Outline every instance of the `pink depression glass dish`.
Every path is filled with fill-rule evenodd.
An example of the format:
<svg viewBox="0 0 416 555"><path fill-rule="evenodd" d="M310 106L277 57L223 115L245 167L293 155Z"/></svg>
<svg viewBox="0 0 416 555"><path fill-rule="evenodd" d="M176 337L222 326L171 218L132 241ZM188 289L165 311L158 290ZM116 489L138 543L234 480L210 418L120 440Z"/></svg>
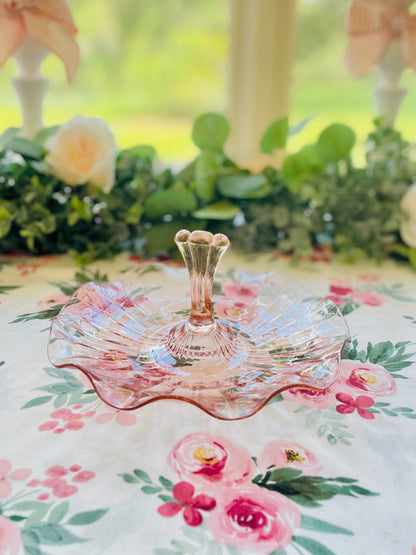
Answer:
<svg viewBox="0 0 416 555"><path fill-rule="evenodd" d="M321 390L330 386L337 377L343 346L350 338L346 323L335 304L327 299L316 298L274 272L261 275L253 275L240 271L230 271L214 284L213 279L219 261L229 244L227 236L206 232L181 230L175 238L188 270L175 268L162 264L144 264L137 267L134 274L134 282L88 283L79 288L52 323L48 346L49 359L57 367L74 367L84 372L103 401L118 409L135 409L159 399L177 399L192 403L216 418L234 420L251 416L283 389L298 387Z"/></svg>

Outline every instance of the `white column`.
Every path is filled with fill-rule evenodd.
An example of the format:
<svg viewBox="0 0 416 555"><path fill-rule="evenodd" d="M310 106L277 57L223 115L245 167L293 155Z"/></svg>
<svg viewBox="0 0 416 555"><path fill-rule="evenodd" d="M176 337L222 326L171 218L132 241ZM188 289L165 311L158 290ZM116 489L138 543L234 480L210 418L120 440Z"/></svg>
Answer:
<svg viewBox="0 0 416 555"><path fill-rule="evenodd" d="M261 165L279 162L279 156L272 157L260 154L259 144L263 132L275 119L288 115L289 107L289 95L293 54L295 18L295 0L231 0L231 54L230 93L228 115L231 126L231 135L228 145L227 152L233 159L257 170Z"/></svg>

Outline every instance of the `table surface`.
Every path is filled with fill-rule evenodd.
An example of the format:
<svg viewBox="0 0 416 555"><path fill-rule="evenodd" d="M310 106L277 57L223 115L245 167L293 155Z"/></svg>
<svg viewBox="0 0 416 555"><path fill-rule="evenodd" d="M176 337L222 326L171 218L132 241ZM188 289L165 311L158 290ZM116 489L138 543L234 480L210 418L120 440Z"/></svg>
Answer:
<svg viewBox="0 0 416 555"><path fill-rule="evenodd" d="M78 369L54 369L47 357L48 332L52 317L71 292L85 281L123 279L125 270L135 271L142 262L127 254L80 269L69 257L9 258L0 260L0 371L2 392L0 402L0 554L82 554L231 555L255 553L298 555L416 555L415 506L416 290L415 274L410 268L389 263L346 266L330 262L304 262L296 266L271 254L244 258L230 252L223 261L219 270L241 266L249 271L262 272L272 269L290 276L294 286L307 287L315 296L330 297L343 311L353 339L345 348L337 382L322 394L292 389L281 394L252 417L237 421L219 421L190 404L174 400L160 400L133 411L117 411L104 404Z"/></svg>

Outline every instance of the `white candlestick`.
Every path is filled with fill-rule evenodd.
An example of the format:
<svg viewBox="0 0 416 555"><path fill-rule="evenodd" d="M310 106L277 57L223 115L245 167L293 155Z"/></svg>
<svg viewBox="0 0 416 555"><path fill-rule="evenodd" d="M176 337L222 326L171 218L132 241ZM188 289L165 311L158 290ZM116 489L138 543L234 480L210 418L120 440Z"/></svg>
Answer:
<svg viewBox="0 0 416 555"><path fill-rule="evenodd" d="M393 126L401 103L407 91L398 86L401 75L406 66L402 58L400 50L399 40L397 39L391 42L383 58L378 65L380 77L379 82L374 90L374 93L378 115L383 116L383 121L386 125Z"/></svg>
<svg viewBox="0 0 416 555"><path fill-rule="evenodd" d="M20 134L23 138L31 139L42 129L43 125L42 119L43 103L43 99L50 81L43 77L40 72L40 68L44 59L50 52L32 37L26 37L24 41L14 54L18 67L18 75L11 80L17 92L19 98L22 114L22 128Z"/></svg>

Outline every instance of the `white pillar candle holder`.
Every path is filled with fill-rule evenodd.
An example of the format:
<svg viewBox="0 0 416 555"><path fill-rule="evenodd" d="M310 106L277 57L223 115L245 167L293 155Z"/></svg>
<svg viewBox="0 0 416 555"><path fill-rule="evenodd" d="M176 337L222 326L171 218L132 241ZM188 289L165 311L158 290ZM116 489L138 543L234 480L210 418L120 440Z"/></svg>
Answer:
<svg viewBox="0 0 416 555"><path fill-rule="evenodd" d="M34 39L28 36L14 54L18 67L18 73L16 77L12 78L12 82L16 90L20 103L22 115L22 125L20 136L27 139L32 139L43 127L42 115L43 109L43 99L50 81L40 74L40 68L44 59L50 52Z"/></svg>

